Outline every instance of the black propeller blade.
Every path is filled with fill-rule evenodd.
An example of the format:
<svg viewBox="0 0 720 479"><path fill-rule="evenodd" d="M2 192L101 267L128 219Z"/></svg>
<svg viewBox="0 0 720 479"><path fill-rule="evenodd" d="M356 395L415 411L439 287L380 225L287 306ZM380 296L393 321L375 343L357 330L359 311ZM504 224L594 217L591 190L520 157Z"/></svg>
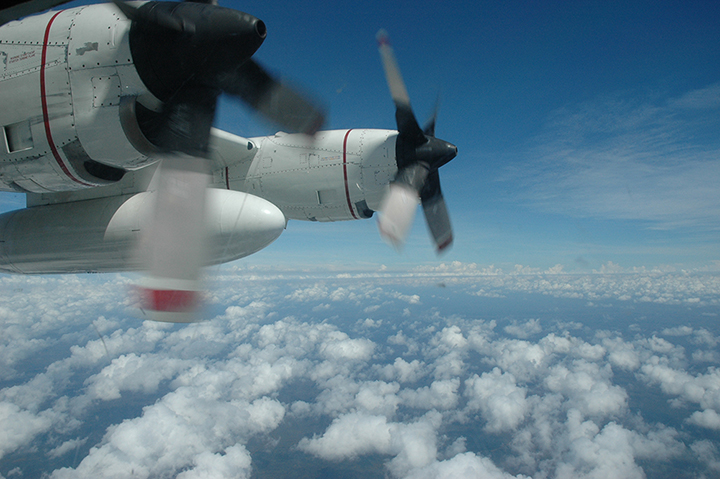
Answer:
<svg viewBox="0 0 720 479"><path fill-rule="evenodd" d="M414 219L418 202L422 204L428 226L438 253L442 251L452 244L453 238L450 220L440 186L438 169L456 156L458 147L434 137L437 112L437 106L430 122L421 130L410 104L409 97L386 32L382 30L378 34L379 48L389 88L396 107L396 118L398 133L396 148L396 157L398 171L382 204L378 226L382 236L397 248L402 247Z"/></svg>
<svg viewBox="0 0 720 479"><path fill-rule="evenodd" d="M138 288L143 310L153 319L171 321L192 321L201 296L200 272L206 257L203 226L205 214L205 193L210 181L208 160L210 133L218 97L222 92L238 97L271 121L290 131L314 134L324 123L324 112L311 101L271 76L251 58L266 38L266 26L262 21L248 14L215 5L213 1L160 2L152 1L138 6L113 0L126 17L132 20L129 37L130 47L138 74L150 92L162 102L162 110L152 118L152 141L159 151L162 162L157 175L153 220L144 236L141 247L149 273Z"/></svg>

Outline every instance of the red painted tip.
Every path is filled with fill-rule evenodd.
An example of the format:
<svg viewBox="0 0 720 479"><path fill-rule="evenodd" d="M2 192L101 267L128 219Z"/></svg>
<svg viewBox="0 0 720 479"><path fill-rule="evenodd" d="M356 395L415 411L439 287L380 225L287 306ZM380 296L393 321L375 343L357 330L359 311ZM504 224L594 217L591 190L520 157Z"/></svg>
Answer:
<svg viewBox="0 0 720 479"><path fill-rule="evenodd" d="M453 238L451 235L448 239L437 247L438 252L442 252L443 251L452 244L453 240Z"/></svg>
<svg viewBox="0 0 720 479"><path fill-rule="evenodd" d="M200 294L198 291L180 290L162 290L138 287L141 304L144 310L163 312L185 312L197 310L200 303Z"/></svg>
<svg viewBox="0 0 720 479"><path fill-rule="evenodd" d="M379 46L381 46L390 45L389 41L389 37L386 31L384 30L380 30L377 35L376 38Z"/></svg>

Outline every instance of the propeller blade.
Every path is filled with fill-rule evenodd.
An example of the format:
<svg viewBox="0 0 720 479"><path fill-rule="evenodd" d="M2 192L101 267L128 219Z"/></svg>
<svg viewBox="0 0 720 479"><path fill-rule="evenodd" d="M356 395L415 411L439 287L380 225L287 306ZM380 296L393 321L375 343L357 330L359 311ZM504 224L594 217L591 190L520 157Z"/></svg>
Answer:
<svg viewBox="0 0 720 479"><path fill-rule="evenodd" d="M407 138L416 146L422 144L426 141L425 136L419 126L411 106L409 96L392 48L390 45L388 36L386 30L380 30L377 35L380 53L389 89L396 107L396 120L398 129L400 136Z"/></svg>
<svg viewBox="0 0 720 479"><path fill-rule="evenodd" d="M436 99L435 104L432 115L428 121L423 129L423 133L427 136L435 137L435 133L436 121L439 109L439 102L440 104L439 95Z"/></svg>
<svg viewBox="0 0 720 479"><path fill-rule="evenodd" d="M210 133L216 107L217 91L200 86L189 85L179 91L164 105L158 121L162 126L154 140L161 153L162 163L156 173L155 205L152 219L141 242L141 257L148 268L148 274L138 285L141 309L148 318L159 321L186 322L197 320L202 297L201 270L207 258L204 224L206 190L210 182L209 167L205 158L208 154Z"/></svg>
<svg viewBox="0 0 720 479"><path fill-rule="evenodd" d="M121 0L112 0L115 5L120 9L124 16L130 20L137 21L145 21L162 27L170 31L193 33L195 29L193 24L182 20L172 15L172 13L162 9L142 10Z"/></svg>
<svg viewBox="0 0 720 479"><path fill-rule="evenodd" d="M428 175L428 169L424 164L416 163L398 171L396 177L390 185L388 193L381 204L378 225L381 235L385 240L397 249L400 250L404 244L415 216L420 199L420 192Z"/></svg>
<svg viewBox="0 0 720 479"><path fill-rule="evenodd" d="M414 220L419 202L419 198L415 190L405 184L396 182L390 185L388 194L385 197L381 206L378 224L379 230L382 238L397 250L401 250Z"/></svg>
<svg viewBox="0 0 720 479"><path fill-rule="evenodd" d="M425 218L438 254L446 250L453 243L453 234L449 216L445 201L440 187L439 172L436 170L429 174L421 193L421 201Z"/></svg>
<svg viewBox="0 0 720 479"><path fill-rule="evenodd" d="M403 244L413 220L416 208L412 210L410 199L419 199L422 203L425 217L438 254L453 244L453 235L448 212L440 186L438 169L456 156L458 148L445 141L435 138L435 131L439 100L436 101L433 114L423 130L420 129L410 103L409 97L386 32L381 29L377 35L379 49L391 95L396 106L396 117L398 132L395 155L398 171L381 206L379 225L381 235L397 248Z"/></svg>
<svg viewBox="0 0 720 479"><path fill-rule="evenodd" d="M130 20L134 20L137 16L138 8L127 3L121 0L112 0L112 3L119 9L120 9L123 14L126 18Z"/></svg>
<svg viewBox="0 0 720 479"><path fill-rule="evenodd" d="M231 75L226 75L220 78L220 86L222 90L243 100L267 119L290 131L312 135L320 129L325 121L325 112L311 100L286 84L273 78L263 67L253 60L248 60Z"/></svg>
<svg viewBox="0 0 720 479"><path fill-rule="evenodd" d="M194 85L239 97L264 116L287 131L313 134L323 125L325 118L324 110L308 97L287 84L277 80L251 58L267 36L266 25L254 16L234 10L217 6L210 2L148 2L138 7L124 3L120 0L113 0L128 18L133 20L129 38L135 66L141 79L150 92L163 102L173 101L177 91Z"/></svg>
<svg viewBox="0 0 720 479"><path fill-rule="evenodd" d="M206 262L204 219L206 190L210 180L204 160L179 153L166 155L158 171L158 179L153 216L141 244L141 257L148 267L148 275L142 279L137 287L141 310L148 319L173 322L189 322L197 320L202 297L201 268Z"/></svg>

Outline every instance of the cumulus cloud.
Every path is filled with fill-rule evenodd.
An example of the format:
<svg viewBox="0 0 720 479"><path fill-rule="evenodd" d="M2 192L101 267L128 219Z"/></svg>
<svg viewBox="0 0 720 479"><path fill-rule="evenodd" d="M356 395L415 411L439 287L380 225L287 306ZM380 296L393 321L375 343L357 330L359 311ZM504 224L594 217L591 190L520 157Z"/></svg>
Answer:
<svg viewBox="0 0 720 479"><path fill-rule="evenodd" d="M532 335L540 333L542 330L538 319L531 319L518 325L517 321L513 321L512 324L505 327L504 331L509 334L515 336L519 338L526 339Z"/></svg>
<svg viewBox="0 0 720 479"><path fill-rule="evenodd" d="M408 472L414 469L422 468L434 462L437 454L436 431L441 419L439 414L431 412L412 423L389 423L384 416L372 416L359 413L352 413L336 418L323 435L310 438L303 438L298 445L300 449L319 457L330 460L352 459L360 455L373 454L394 455L388 466L396 477L402 477Z"/></svg>
<svg viewBox="0 0 720 479"><path fill-rule="evenodd" d="M383 377L389 380L395 380L401 383L412 383L416 382L426 374L425 369L425 365L417 359L415 359L409 362L398 356L393 363L385 365L379 368Z"/></svg>
<svg viewBox="0 0 720 479"><path fill-rule="evenodd" d="M0 287L28 289L13 299L0 297L2 362L10 367L0 393L0 455L9 462L20 456L55 461L43 471L50 477L241 477L249 477L264 465L253 460L256 454L289 458L290 463L334 470L362 458L382 466L387 476L398 478L463 477L644 477L648 463L671 468L673 459L682 457L708 477L720 469L718 444L697 431L720 429L720 404L715 317L701 315L720 299L720 283L714 275L646 271L577 275L515 268L506 274L497 268L457 263L419 270L411 276L418 293L407 294L408 274L393 278L388 272L304 277L268 273L255 283L243 275L219 275L207 321L186 326L142 322L130 315L119 287L128 281L122 276L100 279L96 277L19 278L0 276ZM480 288L506 296L543 294L556 307L551 314L514 308L508 319L484 311ZM565 309L564 299L579 295L593 302L619 302L639 318L656 310L654 304L664 303L663 323L598 320L598 306ZM460 313L447 314L433 305L439 295L471 305ZM651 394L660 398L648 412L642 398ZM512 309L515 299L493 298ZM436 285L441 277L448 286L438 291Z"/></svg>
<svg viewBox="0 0 720 479"><path fill-rule="evenodd" d="M0 421L3 433L0 437L0 458L22 446L30 442L34 436L49 429L52 423L52 419L49 414L37 415L21 409L13 403L0 402Z"/></svg>
<svg viewBox="0 0 720 479"><path fill-rule="evenodd" d="M611 416L619 414L627 406L628 396L624 389L611 383L612 370L608 364L602 368L595 363L590 363L583 360L575 360L569 366L557 365L550 368L549 373L544 382L549 391L562 394L569 399L569 404L586 416Z"/></svg>
<svg viewBox="0 0 720 479"><path fill-rule="evenodd" d="M484 373L480 376L474 375L466 381L466 394L469 398L467 406L471 410L480 410L486 422L485 428L491 432L499 432L516 428L523 420L528 411L528 403L526 399L526 390L517 386L514 376L509 373L502 373L499 368L495 368L489 373Z"/></svg>
<svg viewBox="0 0 720 479"><path fill-rule="evenodd" d="M314 436L312 439L304 438L299 442L298 447L305 451L328 460L338 460L357 457L359 455L372 453L389 454L391 446L391 427L384 416L375 416L356 413L351 413L335 419L322 436Z"/></svg>
<svg viewBox="0 0 720 479"><path fill-rule="evenodd" d="M521 474L516 475L512 475L499 469L489 458L479 457L471 452L457 455L448 460L433 463L430 465L412 472L405 477L408 479L448 479L464 477L469 478L504 479L521 479L529 477Z"/></svg>
<svg viewBox="0 0 720 479"><path fill-rule="evenodd" d="M687 420L688 423L701 427L716 430L720 430L720 415L713 409L706 409L702 411L695 411Z"/></svg>

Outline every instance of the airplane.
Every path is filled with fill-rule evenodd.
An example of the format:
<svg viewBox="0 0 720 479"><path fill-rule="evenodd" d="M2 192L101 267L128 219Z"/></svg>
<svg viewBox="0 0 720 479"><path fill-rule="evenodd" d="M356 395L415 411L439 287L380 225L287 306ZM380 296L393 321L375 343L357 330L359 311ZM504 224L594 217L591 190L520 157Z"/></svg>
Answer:
<svg viewBox="0 0 720 479"><path fill-rule="evenodd" d="M0 191L26 193L27 208L0 214L0 271L24 274L136 271L148 272L135 289L141 309L148 319L177 322L194 321L202 296L201 271L204 266L232 261L252 254L271 244L286 228L288 220L337 221L367 219L379 212L378 226L382 237L399 249L404 242L420 203L437 251L444 251L454 240L437 170L456 156L458 147L435 137L435 115L423 129L416 120L394 53L383 30L378 35L379 51L396 112L397 131L359 128L321 131L326 113L313 99L274 78L252 58L267 36L267 26L254 16L207 1L102 3L24 16L58 4L63 0L14 0L0 12L0 186ZM233 95L287 132L247 139L212 127L219 95Z"/></svg>

